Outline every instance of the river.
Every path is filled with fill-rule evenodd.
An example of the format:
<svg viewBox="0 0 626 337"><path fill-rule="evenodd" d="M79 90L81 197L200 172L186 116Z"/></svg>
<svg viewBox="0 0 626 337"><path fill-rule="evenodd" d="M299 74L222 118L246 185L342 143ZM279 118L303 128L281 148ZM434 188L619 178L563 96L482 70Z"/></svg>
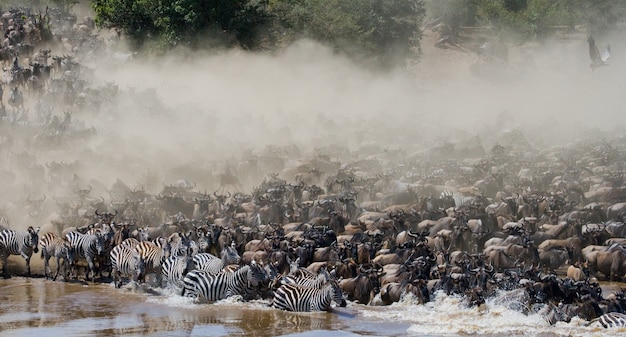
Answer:
<svg viewBox="0 0 626 337"><path fill-rule="evenodd" d="M604 330L596 324L585 326L585 321L575 318L569 323L559 323L551 327L537 314L525 315L509 309L490 299L482 308L466 308L457 296L436 295L434 301L423 305L416 305L409 299L390 306L365 306L350 302L346 308L334 308L332 312L314 313L290 313L270 308L268 300L243 303L231 299L212 304L198 304L165 290L127 285L118 290L106 283L56 282L39 278L14 277L0 282L0 336L209 336L300 336L305 337L330 336L466 336L470 335L497 336L585 336L626 335L626 329Z"/></svg>

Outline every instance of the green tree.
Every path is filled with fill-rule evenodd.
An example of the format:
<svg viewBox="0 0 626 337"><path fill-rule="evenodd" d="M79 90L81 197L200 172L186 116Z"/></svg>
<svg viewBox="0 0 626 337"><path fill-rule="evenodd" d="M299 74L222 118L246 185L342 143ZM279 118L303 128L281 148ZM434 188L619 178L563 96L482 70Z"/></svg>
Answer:
<svg viewBox="0 0 626 337"><path fill-rule="evenodd" d="M281 43L290 42L297 38L306 37L327 44L336 51L364 62L383 67L390 67L398 64L415 54L421 35L420 27L425 14L424 3L420 0L275 0L270 4L275 36Z"/></svg>
<svg viewBox="0 0 626 337"><path fill-rule="evenodd" d="M233 45L237 43L241 46L246 47L253 44L256 29L265 23L267 0L231 0L227 1L213 0L94 0L93 5L96 15L96 23L101 26L121 28L137 46L141 46L150 40L155 40L157 48L162 49L177 45L186 45L192 47L202 46L206 41L206 33L212 31L219 32L221 42Z"/></svg>
<svg viewBox="0 0 626 337"><path fill-rule="evenodd" d="M177 44L200 48L217 37L227 46L237 45L247 49L278 48L301 37L305 37L327 44L337 51L363 61L386 67L397 64L413 54L419 46L420 28L425 12L422 0L198 0L92 0L96 15L96 23L101 26L121 28L138 47L150 41L151 46L161 50Z"/></svg>
<svg viewBox="0 0 626 337"><path fill-rule="evenodd" d="M514 33L523 40L545 37L553 31L552 26L567 26L572 29L577 25L586 25L591 33L610 29L623 19L626 12L626 0L430 0L427 4L430 17L441 17L447 25L454 29L461 26L484 25L492 26L499 33Z"/></svg>

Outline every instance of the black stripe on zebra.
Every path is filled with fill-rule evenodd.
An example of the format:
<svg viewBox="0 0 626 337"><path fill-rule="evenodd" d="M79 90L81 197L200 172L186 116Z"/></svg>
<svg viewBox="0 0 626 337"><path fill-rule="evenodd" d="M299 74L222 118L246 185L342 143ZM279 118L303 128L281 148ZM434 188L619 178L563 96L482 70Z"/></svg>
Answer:
<svg viewBox="0 0 626 337"><path fill-rule="evenodd" d="M165 259L170 256L169 245L164 239L158 239L154 241L147 241L139 242L134 248L144 263L145 269L145 273L140 281L145 281L145 275L150 274L156 274L157 281L160 285L162 277L162 264Z"/></svg>
<svg viewBox="0 0 626 337"><path fill-rule="evenodd" d="M335 280L331 280L320 288L303 287L296 284L283 284L275 292L272 304L273 307L278 309L297 312L324 311L330 310L332 301L335 301L340 307L345 307L346 303L341 289Z"/></svg>
<svg viewBox="0 0 626 337"><path fill-rule="evenodd" d="M46 278L50 277L50 273L49 261L51 257L55 257L57 266L55 276L51 279L56 280L60 272L61 260L63 260L64 274L64 279L67 280L68 276L68 265L72 266L75 264L76 256L76 252L74 248L66 237L61 237L51 232L47 232L39 239L39 244L41 252L41 256L44 260L44 277Z"/></svg>
<svg viewBox="0 0 626 337"><path fill-rule="evenodd" d="M195 266L192 258L187 256L169 256L162 264L162 272L163 278L167 285L171 286L175 288L182 288L183 284L183 278L187 273L195 268Z"/></svg>
<svg viewBox="0 0 626 337"><path fill-rule="evenodd" d="M0 231L0 257L3 263L2 268L2 273L5 277L9 276L7 272L7 264L8 256L13 255L20 255L25 259L27 270L27 275L31 274L30 265L30 259L33 253L38 253L38 243L39 239L38 234L40 228L35 229L30 225L26 231L16 231L8 229Z"/></svg>
<svg viewBox="0 0 626 337"><path fill-rule="evenodd" d="M134 282L142 278L145 272L144 262L136 251L125 245L117 245L111 250L110 254L112 269L113 279L116 289L122 286L122 275L130 277Z"/></svg>
<svg viewBox="0 0 626 337"><path fill-rule="evenodd" d="M199 270L204 270L212 274L216 274L222 272L225 267L229 265L235 264L239 264L241 258L237 251L234 247L227 246L222 249L221 254L221 258L218 258L213 255L209 253L202 253L196 254L193 258L196 267L195 268Z"/></svg>
<svg viewBox="0 0 626 337"><path fill-rule="evenodd" d="M75 248L76 258L79 259L85 259L88 264L89 270L86 272L85 279L89 279L89 274L91 271L91 282L95 280L96 267L95 262L99 255L103 254L105 250L105 239L102 234L97 232L94 234L83 234L76 232L70 232L66 234L66 238L70 241L71 245Z"/></svg>
<svg viewBox="0 0 626 337"><path fill-rule="evenodd" d="M320 288L327 283L331 281L330 274L326 270L322 269L319 272L316 277L295 276L289 275L283 276L281 279L281 284L294 284L310 288Z"/></svg>
<svg viewBox="0 0 626 337"><path fill-rule="evenodd" d="M616 312L612 312L603 315L597 318L597 321L605 328L626 328L626 314Z"/></svg>
<svg viewBox="0 0 626 337"><path fill-rule="evenodd" d="M265 270L261 267L255 264L243 266L234 272L224 272L213 275L208 272L201 270L194 270L189 272L183 279L183 289L181 293L182 296L193 297L200 300L213 301L221 300L233 296L240 295L247 299L251 296L256 293L255 289L266 280Z"/></svg>

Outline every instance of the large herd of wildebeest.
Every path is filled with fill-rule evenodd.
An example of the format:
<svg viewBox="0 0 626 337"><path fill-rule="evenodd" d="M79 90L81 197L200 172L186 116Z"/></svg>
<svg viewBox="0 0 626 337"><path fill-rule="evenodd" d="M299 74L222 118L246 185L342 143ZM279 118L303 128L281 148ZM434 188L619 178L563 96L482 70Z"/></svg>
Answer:
<svg viewBox="0 0 626 337"><path fill-rule="evenodd" d="M201 191L197 177L183 177L171 184L147 178L142 186L131 187L119 178L103 193L78 178L80 162L49 161L41 164L27 149L60 147L86 140L98 133L97 127L87 128L76 118L81 110L112 102L121 91L113 84L89 85L88 70L73 55L91 58L95 53L108 54L110 62L126 61L129 55L107 52L107 42L93 33L93 22L50 10L39 14L15 7L2 13L3 42L0 54L5 65L0 125L0 155L9 160L0 169L0 179L6 191L24 190L26 197L2 196L0 244L4 277L10 277L12 268L7 268L7 255L21 255L26 261L26 274L31 277L30 258L40 250L45 263L42 275L54 279L114 282L118 287L125 283L174 288L182 294L210 302L238 295L243 301L267 297L276 308L298 311L329 310L332 301L345 306L345 299L364 305L388 305L410 295L417 303L429 302L437 291L461 297L467 306L477 306L504 290L509 307L527 313L540 311L551 324L577 316L590 321L601 317L605 326L623 324L626 305L624 290L603 294L599 281L622 281L626 273L626 185L624 181L624 138L606 134L603 138L573 141L568 145L538 150L525 142L459 151L450 143L411 154L402 149L369 146L353 151L339 145L320 147L314 155L304 155L297 146L267 146L265 150L230 163L211 177L214 190ZM38 45L52 45L63 51L62 56ZM54 109L64 105L63 115ZM54 190L53 198L42 192ZM19 229L24 221L33 225ZM524 140L513 132L509 136Z"/></svg>

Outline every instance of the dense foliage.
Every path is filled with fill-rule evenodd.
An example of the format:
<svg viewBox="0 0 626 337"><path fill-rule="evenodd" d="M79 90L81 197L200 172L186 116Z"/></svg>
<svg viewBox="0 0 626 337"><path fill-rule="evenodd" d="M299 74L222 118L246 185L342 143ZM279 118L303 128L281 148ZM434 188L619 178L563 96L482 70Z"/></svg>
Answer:
<svg viewBox="0 0 626 337"><path fill-rule="evenodd" d="M194 48L223 46L257 50L262 49L274 50L296 39L304 37L319 41L332 47L335 51L382 65L396 64L419 50L420 28L428 8L429 16L440 17L450 27L489 25L499 32L515 33L522 39L535 39L548 35L557 26L573 28L578 25L585 25L590 32L606 30L622 19L626 10L626 0L260 0L92 0L99 26L121 28L137 48L149 44L150 50L165 50L171 46L182 45ZM49 0L64 2L73 0Z"/></svg>
<svg viewBox="0 0 626 337"><path fill-rule="evenodd" d="M578 25L584 25L590 33L607 30L612 27L623 18L626 11L626 0L430 0L427 4L430 16L443 18L446 23L452 27L479 25L489 25L501 32L516 33L523 39L539 38L547 35L552 32L554 27L563 26L572 29Z"/></svg>
<svg viewBox="0 0 626 337"><path fill-rule="evenodd" d="M305 37L325 43L336 50L354 57L360 56L381 65L390 65L414 53L414 48L418 47L420 27L425 12L422 0L231 0L226 2L214 0L94 0L93 4L96 14L96 21L100 26L121 28L138 47L156 41L152 46L160 49L177 45L185 45L193 48L211 45L238 46L246 49L277 48L298 38Z"/></svg>

